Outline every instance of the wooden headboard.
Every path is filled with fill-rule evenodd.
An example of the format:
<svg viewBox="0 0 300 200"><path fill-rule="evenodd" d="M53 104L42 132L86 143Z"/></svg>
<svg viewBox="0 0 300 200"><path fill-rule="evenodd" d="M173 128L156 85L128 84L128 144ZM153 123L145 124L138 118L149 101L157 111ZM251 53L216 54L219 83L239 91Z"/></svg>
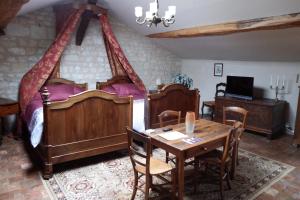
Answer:
<svg viewBox="0 0 300 200"><path fill-rule="evenodd" d="M76 83L73 81L61 78L55 78L53 79L49 79L46 84L48 85L57 84L67 84L76 86L82 88L86 90L88 89L88 84L86 83Z"/></svg>
<svg viewBox="0 0 300 200"><path fill-rule="evenodd" d="M196 120L199 116L199 103L200 97L198 89L190 90L184 86L180 84L170 84L163 87L158 93L148 94L147 99L145 103L145 124L146 128L155 128L159 127L159 122L158 115L162 112L166 110L172 110L181 111L182 118L184 119L187 111L191 111L195 112Z"/></svg>
<svg viewBox="0 0 300 200"><path fill-rule="evenodd" d="M132 83L132 81L127 77L129 76L114 76L116 77L111 77L113 78L109 79L105 82L97 82L96 85L96 89L99 89L100 90L108 86L110 86L117 83Z"/></svg>

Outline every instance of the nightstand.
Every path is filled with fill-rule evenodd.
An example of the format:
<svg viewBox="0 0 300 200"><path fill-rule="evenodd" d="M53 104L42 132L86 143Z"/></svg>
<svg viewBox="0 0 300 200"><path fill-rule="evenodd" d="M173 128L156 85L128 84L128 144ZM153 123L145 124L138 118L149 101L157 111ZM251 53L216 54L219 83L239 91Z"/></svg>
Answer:
<svg viewBox="0 0 300 200"><path fill-rule="evenodd" d="M4 124L2 118L8 115L15 114L17 114L19 111L19 106L18 102L10 99L0 97L0 119L2 123L0 135L0 146L2 142L2 134L4 130Z"/></svg>

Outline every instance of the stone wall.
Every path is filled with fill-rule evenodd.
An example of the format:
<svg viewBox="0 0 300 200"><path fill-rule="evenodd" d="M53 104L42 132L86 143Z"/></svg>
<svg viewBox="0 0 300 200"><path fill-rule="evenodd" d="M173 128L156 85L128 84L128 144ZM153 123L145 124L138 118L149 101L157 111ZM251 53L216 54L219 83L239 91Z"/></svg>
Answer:
<svg viewBox="0 0 300 200"><path fill-rule="evenodd" d="M114 34L115 34L121 46L131 65L144 82L147 88L155 88L156 79L159 78L164 82L170 82L173 76L181 70L181 61L169 52L162 49L153 44L151 40L139 34L113 18L110 18ZM102 36L102 32L98 20L93 19L90 23L86 33L85 37L81 46L75 46L75 33L70 44L65 51L61 61L61 73L62 77L80 82L88 82L90 90L94 88L97 81L104 81L109 78L111 78L111 72Z"/></svg>
<svg viewBox="0 0 300 200"><path fill-rule="evenodd" d="M53 40L55 36L55 17L51 8L45 9L30 13L26 15L15 18L7 27L5 31L6 35L0 37L0 97L8 97L13 99L17 99L19 83L22 77L39 59L42 56Z"/></svg>
<svg viewBox="0 0 300 200"><path fill-rule="evenodd" d="M9 24L6 30L6 35L0 37L0 96L17 99L18 89L20 80L24 74L35 64L44 53L54 39L55 35L55 17L51 8L46 8L18 17ZM113 30L123 49L134 69L142 79L147 87L151 88L155 86L155 80L160 77L163 82L170 82L172 76L176 73L180 72L181 61L168 52L154 45L150 40L130 29L125 25L119 22L115 19L111 19ZM61 65L61 77L79 82L88 82L91 89L95 87L96 81L103 81L111 77L111 73L103 42L99 24L97 20L92 20L88 29L82 45L77 47L75 44L75 32L71 41L63 55Z"/></svg>

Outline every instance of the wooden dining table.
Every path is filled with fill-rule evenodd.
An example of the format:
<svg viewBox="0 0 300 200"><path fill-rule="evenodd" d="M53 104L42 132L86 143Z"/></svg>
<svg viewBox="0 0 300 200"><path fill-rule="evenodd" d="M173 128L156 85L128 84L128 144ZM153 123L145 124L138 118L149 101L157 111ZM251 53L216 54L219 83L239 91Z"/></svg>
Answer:
<svg viewBox="0 0 300 200"><path fill-rule="evenodd" d="M155 131L149 135L151 138L151 143L152 145L165 150L170 153L176 156L177 179L178 189L178 199L183 199L184 195L184 184L185 180L184 172L185 160L196 156L201 155L220 147L224 146L224 140L230 133L232 127L227 125L203 119L198 119L195 123L194 133L188 135L188 138L201 138L201 140L193 144L188 143L182 139L172 140L167 140L158 135L164 132L163 130L167 127L155 129ZM177 131L186 134L185 127L185 123L180 123L182 124L168 126L168 128L172 128L172 131Z"/></svg>

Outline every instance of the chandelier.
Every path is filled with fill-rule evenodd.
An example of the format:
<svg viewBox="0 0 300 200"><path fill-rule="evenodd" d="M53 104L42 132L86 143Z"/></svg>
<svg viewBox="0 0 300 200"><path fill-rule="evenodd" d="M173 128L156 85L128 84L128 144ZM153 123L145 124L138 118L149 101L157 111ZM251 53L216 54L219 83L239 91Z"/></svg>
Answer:
<svg viewBox="0 0 300 200"><path fill-rule="evenodd" d="M163 17L159 17L158 11L159 7L159 3L158 0L153 1L155 2L150 3L150 7L149 11L146 11L144 19L143 16L143 8L141 7L135 7L135 11L136 21L138 24L144 24L146 23L148 27L151 27L153 23L156 26L160 23L162 22L165 27L169 27L169 25L174 23L175 22L176 6L168 6L168 10L166 11L165 12L165 16Z"/></svg>

